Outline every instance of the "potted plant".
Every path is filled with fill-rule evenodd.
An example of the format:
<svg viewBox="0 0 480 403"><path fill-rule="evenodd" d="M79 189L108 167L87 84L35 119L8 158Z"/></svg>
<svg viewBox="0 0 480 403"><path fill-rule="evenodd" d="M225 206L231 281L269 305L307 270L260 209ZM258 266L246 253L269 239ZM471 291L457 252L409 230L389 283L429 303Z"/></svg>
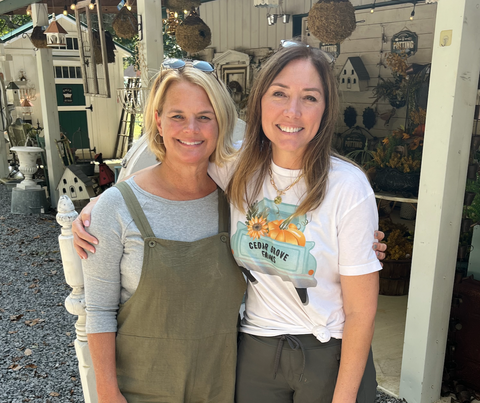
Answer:
<svg viewBox="0 0 480 403"><path fill-rule="evenodd" d="M406 105L407 101L408 85L407 73L406 72L408 67L407 60L407 55L391 53L386 56L385 62L386 66L390 68L392 72L392 78L385 79L380 77L376 87L373 90L373 94L375 99L374 103L375 103L381 100L388 100L389 104L397 109Z"/></svg>
<svg viewBox="0 0 480 403"><path fill-rule="evenodd" d="M404 224L395 223L390 220L384 219L379 222L379 229L385 233L385 242L387 246L386 256L383 262L383 270L380 271L380 288L379 293L382 295L406 295L408 292L411 268L411 259L413 248L413 235Z"/></svg>

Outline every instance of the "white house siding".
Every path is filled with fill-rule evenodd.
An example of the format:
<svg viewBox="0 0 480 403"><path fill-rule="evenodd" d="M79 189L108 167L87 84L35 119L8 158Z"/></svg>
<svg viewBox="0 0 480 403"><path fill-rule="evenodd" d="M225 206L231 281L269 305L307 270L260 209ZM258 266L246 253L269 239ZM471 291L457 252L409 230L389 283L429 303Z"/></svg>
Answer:
<svg viewBox="0 0 480 403"><path fill-rule="evenodd" d="M123 87L123 58L128 55L126 51L117 47L115 63L108 64L111 83L111 98L94 97L86 96L86 106L93 105L93 113L87 110L87 121L91 148L95 147L98 152L102 152L105 159L113 157L121 111L121 105L117 103L116 89ZM12 79L19 83L18 72L24 70L28 79L38 91L39 85L39 80L37 72L36 53L30 40L19 35L4 44L5 54L11 56L12 60L3 62L3 68L6 84ZM55 66L80 66L80 59L78 51L53 49L53 62ZM67 37L77 37L76 22L59 14L56 18L67 32ZM37 121L43 126L42 113L41 109L42 95L37 92L36 100L32 101L33 107L32 121L35 125ZM56 84L71 83L82 84L82 80L73 80L55 79ZM61 110L80 110L82 107L60 107ZM21 117L20 109L17 109L17 115ZM76 152L82 157L82 150Z"/></svg>
<svg viewBox="0 0 480 403"><path fill-rule="evenodd" d="M419 40L417 53L409 58L409 63L430 63L432 54L433 33L435 26L436 4L417 4L413 22L409 18L413 8L412 4L384 7L377 7L373 15L369 9L356 11L357 27L353 34L341 44L341 53L336 62L335 71L338 76L348 57L360 56L371 78L366 92L345 92L341 94L341 112L337 131L340 133L347 129L343 121L343 112L347 106L353 106L357 112L357 124L363 127L362 118L363 110L374 102L372 91L376 84L379 76L386 78L391 76L389 69L383 68L379 69L380 53L382 46L382 26L388 41L383 44L384 57L390 50L392 36L405 28L417 33ZM278 48L280 40L292 38L293 20L284 25L279 19L273 27L267 25L267 8L254 7L253 0L217 0L202 4L200 11L201 17L212 31L212 46L217 53L231 49L241 51L247 49L263 47ZM374 136L386 136L397 126L404 124L406 107L397 110L395 116L387 127L380 118L371 132ZM286 13L292 15L307 14L315 0L284 0L282 9ZM383 112L393 109L386 101L378 102L378 111ZM372 4L372 0L351 0L354 6ZM313 35L305 39L312 45L317 46L319 42ZM279 13L281 8L271 8L270 13ZM385 2L377 1L377 5Z"/></svg>

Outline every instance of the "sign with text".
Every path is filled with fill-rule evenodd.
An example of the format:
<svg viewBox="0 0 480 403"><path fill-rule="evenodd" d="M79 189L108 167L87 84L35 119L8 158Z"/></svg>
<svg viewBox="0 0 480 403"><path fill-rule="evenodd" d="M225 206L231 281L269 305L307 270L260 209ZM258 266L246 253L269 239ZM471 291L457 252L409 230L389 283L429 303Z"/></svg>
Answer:
<svg viewBox="0 0 480 403"><path fill-rule="evenodd" d="M407 30L403 30L392 36L391 45L391 52L398 54L405 54L408 56L414 55L418 49L418 35L411 31Z"/></svg>

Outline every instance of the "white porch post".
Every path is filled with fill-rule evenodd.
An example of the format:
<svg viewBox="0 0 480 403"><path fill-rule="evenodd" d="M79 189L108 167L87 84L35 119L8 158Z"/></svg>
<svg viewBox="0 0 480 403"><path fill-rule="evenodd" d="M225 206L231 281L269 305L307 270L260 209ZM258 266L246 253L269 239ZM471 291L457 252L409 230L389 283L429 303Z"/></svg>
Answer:
<svg viewBox="0 0 480 403"><path fill-rule="evenodd" d="M72 287L72 291L65 301L65 307L69 313L78 317L75 327L76 331L75 348L79 366L79 370L84 398L85 403L97 403L98 399L96 391L96 383L93 365L89 349L85 327L86 323L85 298L84 289L84 281L81 260L74 250L73 242L72 223L78 215L71 200L66 195L60 197L57 210L56 220L62 226L61 233L59 237L59 243L66 282Z"/></svg>
<svg viewBox="0 0 480 403"><path fill-rule="evenodd" d="M459 233L463 202L475 104L480 66L480 51L478 41L480 30L480 0L440 0L438 4L433 49L432 66L422 167L415 236L414 252L410 285L400 387L400 396L410 403L429 403L439 400L444 360Z"/></svg>
<svg viewBox="0 0 480 403"><path fill-rule="evenodd" d="M139 21L141 16L143 35L141 43L142 56L139 56L140 60L142 87L147 88L150 80L160 69L163 58L163 32L162 11L161 0L137 0L137 12L139 16Z"/></svg>
<svg viewBox="0 0 480 403"><path fill-rule="evenodd" d="M52 49L39 49L36 53L39 87L38 91L41 95L42 99L41 105L45 138L45 143L48 172L51 207L56 208L58 200L58 193L56 189L64 170L54 139L60 140L60 130L53 65ZM33 25L38 25L43 26L48 25L48 17L47 4L36 3L31 5Z"/></svg>

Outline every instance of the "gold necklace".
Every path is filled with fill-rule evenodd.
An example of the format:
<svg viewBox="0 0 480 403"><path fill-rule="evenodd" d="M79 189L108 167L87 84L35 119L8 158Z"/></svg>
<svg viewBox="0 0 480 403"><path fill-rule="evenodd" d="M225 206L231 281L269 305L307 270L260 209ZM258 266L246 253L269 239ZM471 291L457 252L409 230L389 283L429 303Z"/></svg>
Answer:
<svg viewBox="0 0 480 403"><path fill-rule="evenodd" d="M277 188L273 178L273 174L271 168L268 169L268 170L270 178L270 182L271 184L274 188L277 193L277 197L275 197L274 202L274 203L278 205L282 202L282 198L281 196L283 195L296 184L302 179L304 175L303 173L296 178L295 181L285 188L280 190Z"/></svg>

